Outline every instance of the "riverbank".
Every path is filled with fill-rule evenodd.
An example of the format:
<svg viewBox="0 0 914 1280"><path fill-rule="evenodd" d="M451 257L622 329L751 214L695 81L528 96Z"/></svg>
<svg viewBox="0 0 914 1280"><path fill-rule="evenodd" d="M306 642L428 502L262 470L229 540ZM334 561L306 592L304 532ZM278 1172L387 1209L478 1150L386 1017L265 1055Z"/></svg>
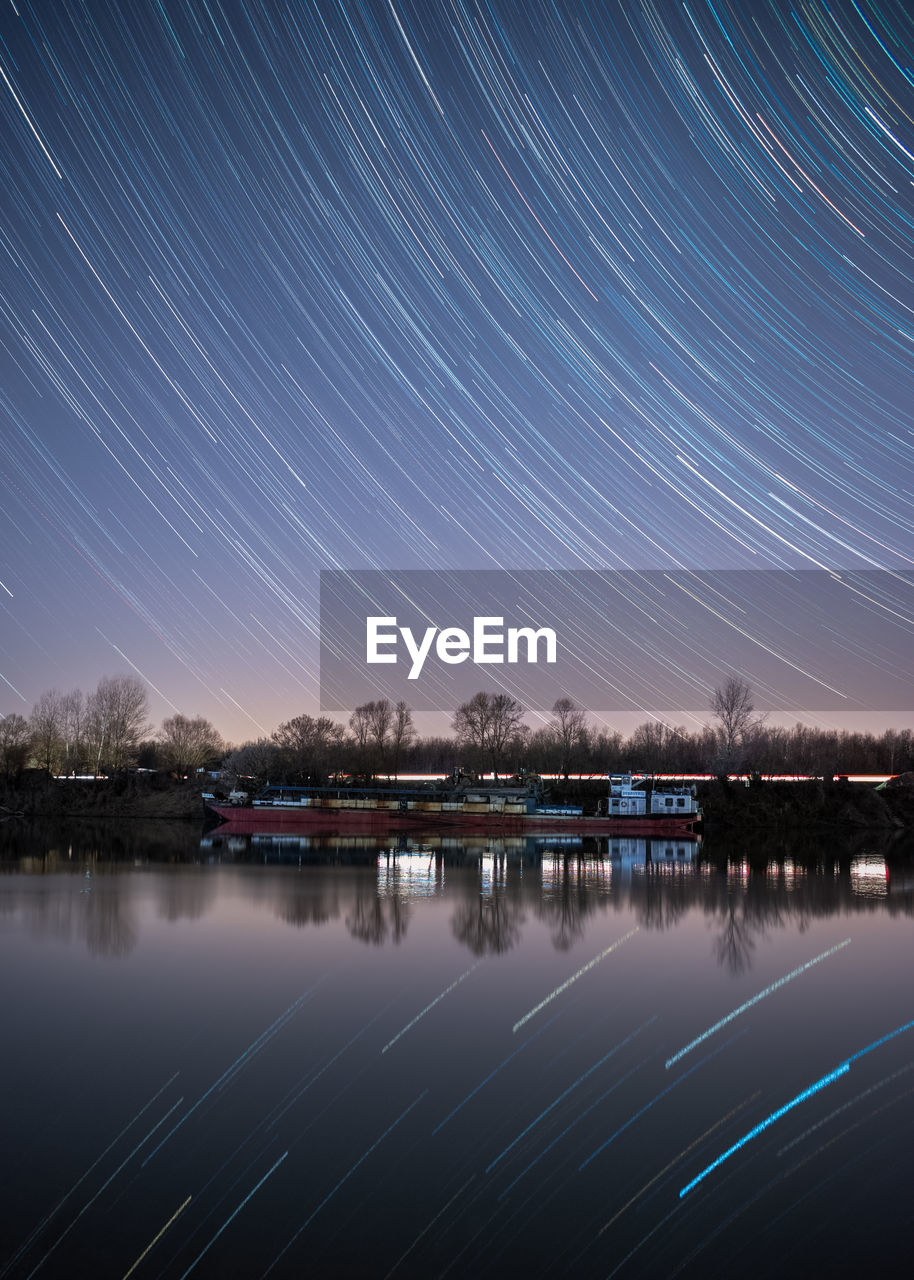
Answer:
<svg viewBox="0 0 914 1280"><path fill-rule="evenodd" d="M28 817L42 818L139 819L200 820L203 814L202 786L195 781L178 782L174 778L140 774L102 780L66 780L28 777L16 785L0 784L0 806Z"/></svg>
<svg viewBox="0 0 914 1280"><path fill-rule="evenodd" d="M704 830L708 835L753 830L775 832L801 829L914 831L914 785L892 785L880 790L867 783L812 780L798 782L763 782L747 786L740 782L710 782L698 784L698 796L704 812ZM157 774L140 774L100 781L49 780L35 774L14 785L0 783L0 805L29 817L54 818L200 820L203 814L202 794L212 783L192 780L182 782ZM553 783L549 798L555 803L579 803L590 809L607 793L605 779Z"/></svg>

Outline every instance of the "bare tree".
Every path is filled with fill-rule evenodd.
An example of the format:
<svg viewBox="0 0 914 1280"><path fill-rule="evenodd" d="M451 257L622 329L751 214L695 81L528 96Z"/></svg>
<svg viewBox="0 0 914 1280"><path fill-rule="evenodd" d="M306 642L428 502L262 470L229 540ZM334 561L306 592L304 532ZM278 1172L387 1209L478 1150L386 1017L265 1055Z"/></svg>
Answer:
<svg viewBox="0 0 914 1280"><path fill-rule="evenodd" d="M452 720L452 727L460 743L472 750L474 755L482 757L487 749L489 725L491 718L490 695L481 691L459 706Z"/></svg>
<svg viewBox="0 0 914 1280"><path fill-rule="evenodd" d="M359 772L369 772L369 752L368 745L370 734L370 720L368 710L369 704L363 704L355 708L349 719L349 727L352 733L355 744L355 751L356 767Z"/></svg>
<svg viewBox="0 0 914 1280"><path fill-rule="evenodd" d="M507 693L492 694L481 691L459 707L452 721L452 726L462 744L475 748L478 753L488 759L496 780L507 748L522 738L524 729L523 720L524 709L521 704Z"/></svg>
<svg viewBox="0 0 914 1280"><path fill-rule="evenodd" d="M253 779L267 783L270 778L279 772L281 765L281 750L274 742L267 738L260 738L253 742L243 744L225 757L222 763L223 772L233 774L240 779Z"/></svg>
<svg viewBox="0 0 914 1280"><path fill-rule="evenodd" d="M57 772L62 748L64 717L64 697L56 690L43 692L32 708L29 724L34 755L39 764L49 773Z"/></svg>
<svg viewBox="0 0 914 1280"><path fill-rule="evenodd" d="M560 771L567 780L570 769L587 740L586 712L569 698L564 697L557 700L552 707L552 719L548 728L559 750L560 762Z"/></svg>
<svg viewBox="0 0 914 1280"><path fill-rule="evenodd" d="M134 676L103 677L94 693L88 697L86 709L87 738L91 745L95 775L99 773L102 767L114 770L126 767L137 750L141 739L148 728L148 697L142 681Z"/></svg>
<svg viewBox="0 0 914 1280"><path fill-rule="evenodd" d="M754 723L753 718L754 705L750 685L740 677L730 677L725 684L714 689L710 703L711 711L720 724L718 735L722 757L728 766L732 763L738 748Z"/></svg>
<svg viewBox="0 0 914 1280"><path fill-rule="evenodd" d="M370 737L374 745L377 765L377 771L383 771L385 763L386 750L393 719L393 709L388 699L384 698L376 701L369 702L366 708L368 719Z"/></svg>
<svg viewBox="0 0 914 1280"><path fill-rule="evenodd" d="M25 717L16 712L0 718L0 761L7 779L21 772L27 760L30 742L29 724Z"/></svg>
<svg viewBox="0 0 914 1280"><path fill-rule="evenodd" d="M390 740L391 744L393 773L398 774L401 753L410 746L416 737L416 733L411 710L405 702L401 700L395 705Z"/></svg>
<svg viewBox="0 0 914 1280"><path fill-rule="evenodd" d="M62 698L63 717L62 730L64 753L64 771L73 775L82 764L85 747L85 731L86 707L83 693L79 690L74 690Z"/></svg>
<svg viewBox="0 0 914 1280"><path fill-rule="evenodd" d="M163 721L158 743L165 764L181 777L203 766L206 761L218 756L223 749L222 739L212 724L202 717L189 718L179 713Z"/></svg>
<svg viewBox="0 0 914 1280"><path fill-rule="evenodd" d="M307 781L314 776L323 777L326 773L331 753L342 741L342 728L327 717L313 717L303 714L279 725L273 736L274 743L282 749L285 768L292 775Z"/></svg>

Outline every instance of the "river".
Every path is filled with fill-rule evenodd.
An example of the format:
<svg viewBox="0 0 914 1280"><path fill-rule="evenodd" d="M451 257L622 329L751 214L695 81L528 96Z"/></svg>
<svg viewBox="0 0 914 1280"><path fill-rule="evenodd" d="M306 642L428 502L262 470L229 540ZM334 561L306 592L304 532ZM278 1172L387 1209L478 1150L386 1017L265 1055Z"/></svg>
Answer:
<svg viewBox="0 0 914 1280"><path fill-rule="evenodd" d="M753 842L713 849L687 841L428 838L396 842L219 837L183 823L45 824L15 820L0 825L0 958L5 1032L0 1067L4 1103L0 1278L367 1277L732 1277L893 1274L909 1252L914 1118L914 865L864 841L850 850L801 838L772 850Z"/></svg>

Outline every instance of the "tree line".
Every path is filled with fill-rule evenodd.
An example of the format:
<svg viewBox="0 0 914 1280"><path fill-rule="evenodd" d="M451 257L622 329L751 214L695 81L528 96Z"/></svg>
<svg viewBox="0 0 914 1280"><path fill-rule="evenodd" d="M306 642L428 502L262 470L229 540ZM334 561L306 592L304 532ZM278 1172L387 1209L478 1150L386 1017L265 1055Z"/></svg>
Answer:
<svg viewBox="0 0 914 1280"><path fill-rule="evenodd" d="M710 721L697 730L649 719L628 735L593 723L584 709L568 698L558 698L545 725L533 730L524 720L525 708L509 694L480 691L458 707L451 720L452 736L419 736L407 703L378 699L356 707L345 726L326 716L298 715L280 724L272 734L235 746L225 743L208 719L177 714L165 719L157 732L150 726L147 689L137 676L104 677L93 693L48 691L39 697L27 718L15 712L0 718L0 769L9 779L32 767L53 775L105 775L136 766L169 771L183 777L203 767L266 783L320 783L335 775L368 779L408 773L495 773L602 774L627 770L675 774L711 773L831 775L845 773L896 773L914 769L914 732L891 729L879 734L822 729L799 724L791 728L772 725L755 713L752 690L745 680L733 677L714 690L709 702Z"/></svg>
<svg viewBox="0 0 914 1280"><path fill-rule="evenodd" d="M27 718L15 711L0 718L0 769L8 780L21 775L26 768L35 768L54 776L105 776L135 767L164 768L182 775L220 760L226 745L209 721L201 717L188 717L178 713L164 720L157 734L149 723L149 701L145 683L133 675L102 677L96 689L87 695L78 689L64 694L55 688L41 694Z"/></svg>

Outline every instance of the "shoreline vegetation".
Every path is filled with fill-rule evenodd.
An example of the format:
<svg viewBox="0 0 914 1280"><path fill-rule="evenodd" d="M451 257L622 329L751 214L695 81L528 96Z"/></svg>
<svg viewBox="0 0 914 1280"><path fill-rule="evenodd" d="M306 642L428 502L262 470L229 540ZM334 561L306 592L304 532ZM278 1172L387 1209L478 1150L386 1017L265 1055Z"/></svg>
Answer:
<svg viewBox="0 0 914 1280"><path fill-rule="evenodd" d="M878 831L888 835L914 831L914 779L901 779L878 790L872 783L812 778L804 780L709 780L695 784L704 813L704 835L713 837L752 832L784 833L806 828L824 834L846 831ZM127 773L102 780L51 779L46 776L25 776L16 783L0 784L0 818L5 811L29 819L59 818L115 821L140 819L204 821L203 792L213 785L211 778L179 780L167 775ZM586 809L606 794L608 783L606 778L555 780L548 785L549 800L554 803L582 803ZM395 788L397 784L378 780L375 785Z"/></svg>
<svg viewBox="0 0 914 1280"><path fill-rule="evenodd" d="M694 731L653 718L627 736L593 722L587 710L565 697L557 699L546 722L535 729L525 722L525 708L507 693L481 691L454 710L451 736L419 736L409 706L380 699L356 707L345 726L325 716L298 715L279 725L272 735L238 745L227 744L207 719L175 713L156 732L149 722L148 694L144 682L131 674L103 678L94 693L47 691L38 698L28 718L15 713L0 716L0 819L18 813L33 817L203 820L202 791L258 793L265 785L385 785L382 779L407 775L450 775L472 783L484 773L499 778L551 777L545 798L554 803L577 803L590 813L608 791L607 774L630 772L685 778L703 774L713 780L697 784L706 835L716 832L795 829L905 831L914 826L914 730L889 729L880 734L773 725L756 711L752 689L742 677L730 676L709 698L710 721ZM895 775L883 790L841 775Z"/></svg>

